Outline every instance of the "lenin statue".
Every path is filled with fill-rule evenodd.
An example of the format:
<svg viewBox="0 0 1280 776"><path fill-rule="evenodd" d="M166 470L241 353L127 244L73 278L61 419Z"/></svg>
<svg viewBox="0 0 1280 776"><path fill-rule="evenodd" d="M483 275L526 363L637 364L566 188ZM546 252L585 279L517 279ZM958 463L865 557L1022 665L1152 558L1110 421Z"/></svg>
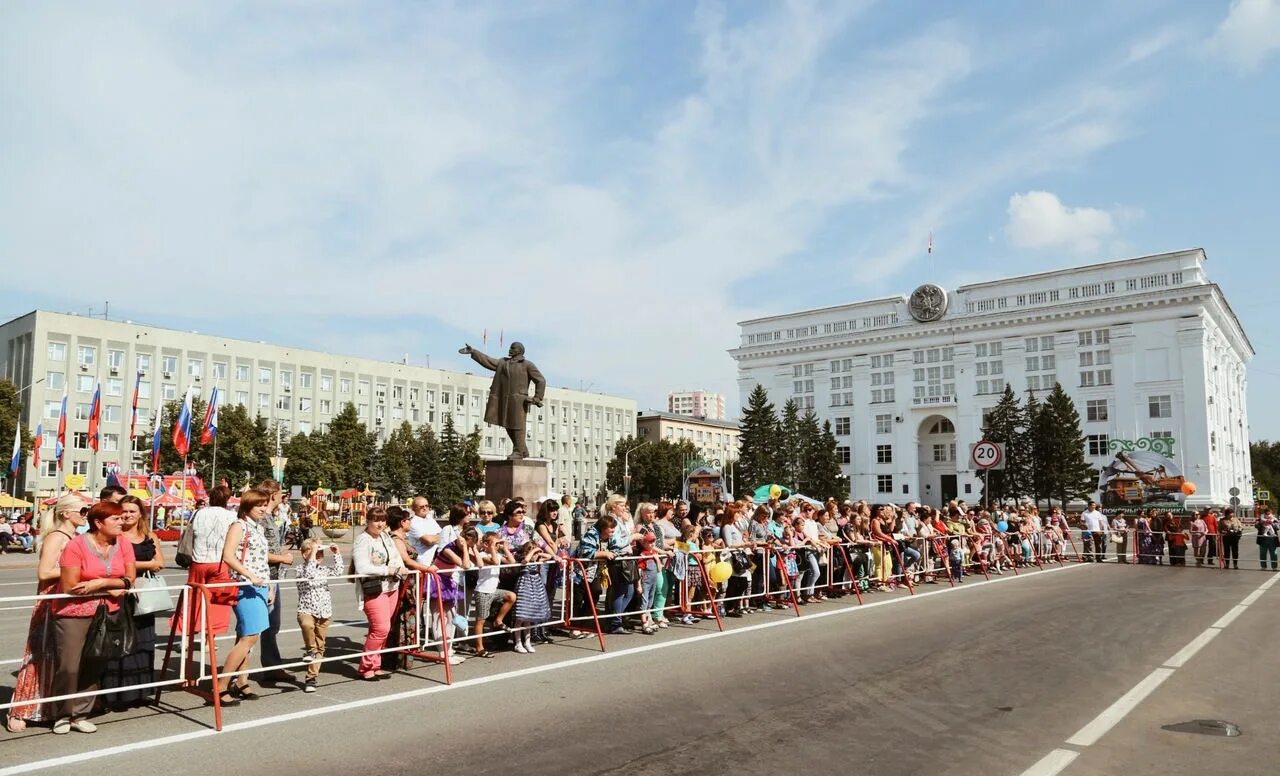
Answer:
<svg viewBox="0 0 1280 776"><path fill-rule="evenodd" d="M520 342L512 342L507 357L496 359L474 349L469 344L459 350L460 354L468 355L479 364L494 373L485 413L485 423L504 427L513 445L513 451L508 459L516 460L528 457L526 438L526 417L528 405L542 406L546 384L545 378L535 365L524 357L525 349ZM529 386L532 381L535 387L534 395L529 397Z"/></svg>

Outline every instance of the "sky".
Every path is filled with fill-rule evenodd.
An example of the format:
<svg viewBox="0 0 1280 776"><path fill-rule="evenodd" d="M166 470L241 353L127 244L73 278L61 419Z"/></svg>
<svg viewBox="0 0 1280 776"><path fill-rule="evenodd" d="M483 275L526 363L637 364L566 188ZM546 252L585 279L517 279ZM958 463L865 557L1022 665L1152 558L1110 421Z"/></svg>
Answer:
<svg viewBox="0 0 1280 776"><path fill-rule="evenodd" d="M361 3L299 2L0 3L0 313L5 319L35 309L93 312L166 326L446 368L473 369L458 347L521 339L552 384L635 397L641 408L665 406L666 391L698 387L725 392L735 410L738 320L900 293L928 280L952 288L966 282L1199 246L1258 351L1249 373L1252 437L1280 438L1280 403L1266 401L1280 364L1269 325L1280 263L1271 258L1280 217L1280 0L1074 2L688 2Z"/></svg>

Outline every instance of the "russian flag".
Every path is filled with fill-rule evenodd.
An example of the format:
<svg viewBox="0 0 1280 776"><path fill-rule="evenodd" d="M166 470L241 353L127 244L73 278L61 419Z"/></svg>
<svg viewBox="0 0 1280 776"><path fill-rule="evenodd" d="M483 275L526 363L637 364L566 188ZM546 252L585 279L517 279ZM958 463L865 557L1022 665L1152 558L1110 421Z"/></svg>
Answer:
<svg viewBox="0 0 1280 776"><path fill-rule="evenodd" d="M156 412L152 443L151 472L158 472L160 467L160 453L162 437L162 425L163 405L157 407Z"/></svg>
<svg viewBox="0 0 1280 776"><path fill-rule="evenodd" d="M179 456L185 459L188 455L191 441L190 433L191 429L192 402L194 387L189 387L184 399L179 415L175 422L172 434L172 441Z"/></svg>
<svg viewBox="0 0 1280 776"><path fill-rule="evenodd" d="M133 397L129 436L129 449L133 451L133 444L136 434L136 429L138 418L138 407L140 386L141 378L143 373L138 370L135 382L135 388Z"/></svg>
<svg viewBox="0 0 1280 776"><path fill-rule="evenodd" d="M217 436L219 388L215 385L212 390L210 399L206 409L202 433L200 440L201 445L210 443Z"/></svg>
<svg viewBox="0 0 1280 776"><path fill-rule="evenodd" d="M21 455L21 422L15 424L15 433L14 444L10 464L10 468L11 476L16 477L20 467Z"/></svg>
<svg viewBox="0 0 1280 776"><path fill-rule="evenodd" d="M61 404L55 446L55 455L58 470L63 469L66 438L67 412L68 397L65 389Z"/></svg>
<svg viewBox="0 0 1280 776"><path fill-rule="evenodd" d="M89 446L95 453L99 451L100 437L99 431L100 421L101 406L100 393L100 384L98 384L92 399L88 421L88 431L87 433Z"/></svg>
<svg viewBox="0 0 1280 776"><path fill-rule="evenodd" d="M42 422L37 425L35 436L35 441L33 445L32 464L35 469L39 472L41 447L43 442Z"/></svg>

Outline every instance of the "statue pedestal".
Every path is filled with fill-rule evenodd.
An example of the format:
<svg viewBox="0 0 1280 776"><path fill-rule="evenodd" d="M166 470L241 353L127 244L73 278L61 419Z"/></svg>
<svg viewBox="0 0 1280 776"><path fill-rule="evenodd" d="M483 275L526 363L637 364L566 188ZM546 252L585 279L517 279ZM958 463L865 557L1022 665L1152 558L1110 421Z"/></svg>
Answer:
<svg viewBox="0 0 1280 776"><path fill-rule="evenodd" d="M536 506L537 500L550 492L549 479L549 462L544 459L526 459L516 460L493 460L485 462L485 498L497 504L503 498L523 498L531 509Z"/></svg>

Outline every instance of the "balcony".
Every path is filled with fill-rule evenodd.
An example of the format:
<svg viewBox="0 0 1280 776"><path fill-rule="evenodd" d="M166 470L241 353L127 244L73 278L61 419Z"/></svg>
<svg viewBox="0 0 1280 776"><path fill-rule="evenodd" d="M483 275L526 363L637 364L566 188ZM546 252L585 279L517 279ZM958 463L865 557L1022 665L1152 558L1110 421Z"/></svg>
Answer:
<svg viewBox="0 0 1280 776"><path fill-rule="evenodd" d="M932 397L913 398L913 406L920 407L947 406L956 404L956 397L952 395Z"/></svg>

